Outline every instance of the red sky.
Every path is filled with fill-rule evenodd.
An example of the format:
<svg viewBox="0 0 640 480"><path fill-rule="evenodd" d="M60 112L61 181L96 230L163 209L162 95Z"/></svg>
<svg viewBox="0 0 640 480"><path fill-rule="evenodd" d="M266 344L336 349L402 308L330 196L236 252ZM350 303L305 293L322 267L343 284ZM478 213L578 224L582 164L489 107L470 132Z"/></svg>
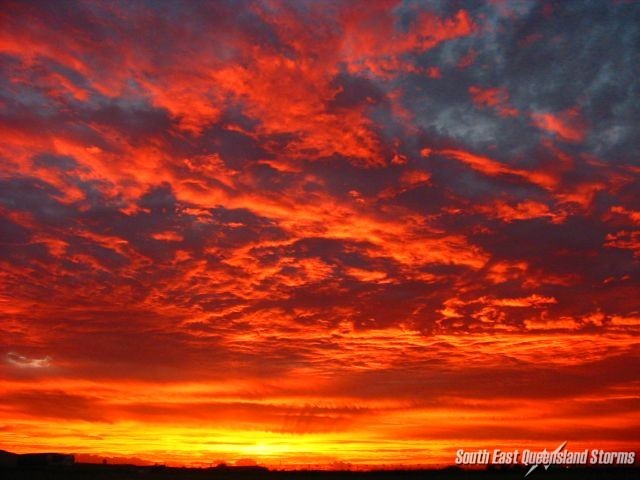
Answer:
<svg viewBox="0 0 640 480"><path fill-rule="evenodd" d="M458 448L555 447L566 439L571 448L637 449L639 445L640 211L640 111L637 74L640 9L635 2L264 1L204 2L3 2L0 25L0 448L18 452L53 451L184 464L250 459L270 465L329 464L451 464Z"/></svg>

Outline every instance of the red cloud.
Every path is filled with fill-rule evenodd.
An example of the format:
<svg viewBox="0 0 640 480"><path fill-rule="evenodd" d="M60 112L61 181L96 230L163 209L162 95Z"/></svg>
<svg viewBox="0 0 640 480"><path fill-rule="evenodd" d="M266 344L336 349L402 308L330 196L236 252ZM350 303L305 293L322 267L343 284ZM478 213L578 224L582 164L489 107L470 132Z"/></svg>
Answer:
<svg viewBox="0 0 640 480"><path fill-rule="evenodd" d="M509 96L507 90L503 88L490 88L484 89L477 86L472 86L468 88L474 103L481 108L487 107L494 108L502 117L511 117L516 116L519 114L518 110L508 105Z"/></svg>
<svg viewBox="0 0 640 480"><path fill-rule="evenodd" d="M548 132L555 134L563 140L571 142L579 142L583 140L587 133L587 127L578 108L573 108L557 113L532 113L533 123L539 128Z"/></svg>

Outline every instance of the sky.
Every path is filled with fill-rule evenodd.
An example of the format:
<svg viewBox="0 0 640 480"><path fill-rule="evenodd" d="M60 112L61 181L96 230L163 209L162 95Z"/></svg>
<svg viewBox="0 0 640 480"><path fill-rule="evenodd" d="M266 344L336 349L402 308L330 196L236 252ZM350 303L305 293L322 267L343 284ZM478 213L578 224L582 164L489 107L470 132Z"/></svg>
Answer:
<svg viewBox="0 0 640 480"><path fill-rule="evenodd" d="M566 439L570 448L640 449L640 161L640 4L633 1L342 1L222 0L214 2L2 1L0 25L0 449L18 452L53 451L76 453L80 459L120 458L191 465L259 463L284 467L299 465L451 465L459 448L554 448Z"/></svg>

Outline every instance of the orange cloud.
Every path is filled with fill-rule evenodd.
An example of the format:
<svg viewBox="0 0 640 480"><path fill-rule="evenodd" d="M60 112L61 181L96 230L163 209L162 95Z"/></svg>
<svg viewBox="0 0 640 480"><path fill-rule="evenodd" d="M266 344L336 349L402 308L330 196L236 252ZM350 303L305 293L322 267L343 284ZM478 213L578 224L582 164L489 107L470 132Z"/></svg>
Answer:
<svg viewBox="0 0 640 480"><path fill-rule="evenodd" d="M506 222L511 222L519 220L523 220L537 218L547 218L553 223L561 223L565 221L567 217L565 213L556 209L555 211L551 209L545 204L533 201L524 201L514 205L510 205L501 201L497 201L493 204L479 206L478 209L489 216L494 216Z"/></svg>
<svg viewBox="0 0 640 480"><path fill-rule="evenodd" d="M583 140L587 133L587 127L578 108L572 108L555 114L551 113L533 113L532 118L535 125L539 128L554 134L566 141L573 142L579 142Z"/></svg>
<svg viewBox="0 0 640 480"><path fill-rule="evenodd" d="M437 153L453 158L467 165L471 168L484 174L490 176L511 175L519 177L531 183L548 189L552 189L557 185L557 181L554 175L543 171L529 171L510 167L488 157L474 154L466 151L453 149L448 149L437 152Z"/></svg>

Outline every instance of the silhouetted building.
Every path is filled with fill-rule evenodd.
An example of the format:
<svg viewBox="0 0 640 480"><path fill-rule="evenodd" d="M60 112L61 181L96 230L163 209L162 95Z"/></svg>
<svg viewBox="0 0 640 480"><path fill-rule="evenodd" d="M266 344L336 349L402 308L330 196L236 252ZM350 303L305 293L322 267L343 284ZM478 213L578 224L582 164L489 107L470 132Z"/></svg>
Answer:
<svg viewBox="0 0 640 480"><path fill-rule="evenodd" d="M30 454L25 454L19 455L17 465L22 466L42 467L49 466L69 466L75 464L75 457L72 455L56 453L34 453Z"/></svg>
<svg viewBox="0 0 640 480"><path fill-rule="evenodd" d="M267 467L256 465L234 466L230 466L224 463L220 463L213 469L222 470L233 472L245 472L262 473L270 471Z"/></svg>

